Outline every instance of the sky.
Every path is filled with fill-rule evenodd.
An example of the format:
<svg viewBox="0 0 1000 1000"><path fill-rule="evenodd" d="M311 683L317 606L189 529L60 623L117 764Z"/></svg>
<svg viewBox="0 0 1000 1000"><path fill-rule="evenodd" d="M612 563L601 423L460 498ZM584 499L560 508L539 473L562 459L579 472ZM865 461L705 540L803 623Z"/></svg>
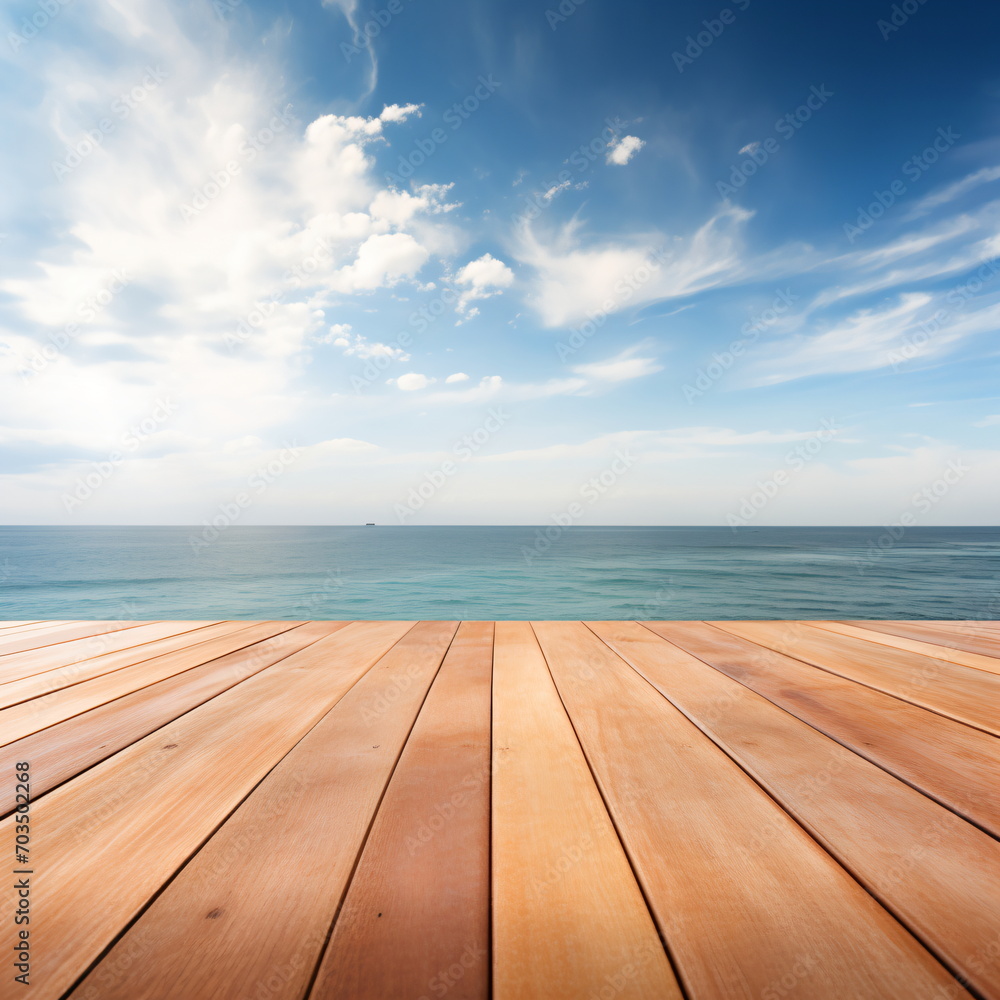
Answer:
<svg viewBox="0 0 1000 1000"><path fill-rule="evenodd" d="M788 0L670 3L594 0L294 0L13 0L0 15L0 178L0 522L14 524L482 524L931 525L996 524L1000 491L1000 64L996 62L997 5L937 0L806 5Z"/></svg>

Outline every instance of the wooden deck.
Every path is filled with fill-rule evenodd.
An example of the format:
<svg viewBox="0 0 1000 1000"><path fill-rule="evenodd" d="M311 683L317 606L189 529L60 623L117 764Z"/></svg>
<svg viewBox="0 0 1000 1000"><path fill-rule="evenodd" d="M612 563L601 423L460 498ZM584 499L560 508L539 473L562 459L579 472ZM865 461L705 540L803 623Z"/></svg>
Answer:
<svg viewBox="0 0 1000 1000"><path fill-rule="evenodd" d="M3 886L4 968L0 996L84 1000L402 1000L692 998L699 1000L942 1000L970 996L1000 998L1000 624L981 622L128 622L0 622L1 841L11 863ZM27 930L28 989L16 977L20 930ZM29 823L17 799L18 782L30 784ZM15 925L14 912L30 912L30 924Z"/></svg>

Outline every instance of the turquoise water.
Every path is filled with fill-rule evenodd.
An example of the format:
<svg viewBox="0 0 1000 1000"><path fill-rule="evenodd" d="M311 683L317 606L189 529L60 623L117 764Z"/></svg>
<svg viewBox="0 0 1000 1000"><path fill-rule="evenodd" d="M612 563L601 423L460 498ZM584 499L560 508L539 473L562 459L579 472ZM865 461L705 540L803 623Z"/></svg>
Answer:
<svg viewBox="0 0 1000 1000"><path fill-rule="evenodd" d="M898 540L881 528L785 528L595 527L545 528L510 527L231 527L210 541L189 527L0 527L0 619L123 619L342 619L427 618L432 619L965 618L1000 618L1000 528L911 528Z"/></svg>

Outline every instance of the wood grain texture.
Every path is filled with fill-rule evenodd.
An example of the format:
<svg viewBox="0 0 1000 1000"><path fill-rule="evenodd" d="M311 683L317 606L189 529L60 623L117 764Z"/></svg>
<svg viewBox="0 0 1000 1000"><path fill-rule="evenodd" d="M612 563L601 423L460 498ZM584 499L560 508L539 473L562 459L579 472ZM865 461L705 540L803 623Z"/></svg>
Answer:
<svg viewBox="0 0 1000 1000"><path fill-rule="evenodd" d="M0 742L0 773L31 761L32 986L0 976L0 1000L28 995L45 1000L487 1000L874 1000L956 1000L968 994L1000 1000L1000 743L997 736L899 695L916 678L927 698L969 700L1000 678L979 645L1000 638L998 622L627 623L257 622L0 622L0 644L26 647L0 657L18 677L0 688ZM824 667L773 649L774 637L805 647ZM14 877L0 884L0 911L13 911ZM16 786L0 785L0 809L11 809ZM0 820L0 842L13 843L13 816ZM759 628L762 645L726 628Z"/></svg>
<svg viewBox="0 0 1000 1000"><path fill-rule="evenodd" d="M887 646L922 656L946 660L972 668L1000 674L1000 645L998 645L997 656L989 656L931 642L927 640L917 640L836 621L811 621L804 624L874 644Z"/></svg>
<svg viewBox="0 0 1000 1000"><path fill-rule="evenodd" d="M1000 964L975 960L988 954L1000 930L1000 843L932 800L699 659L635 623L593 622L587 625L654 686L759 783L953 971L991 1000L1000 1000Z"/></svg>
<svg viewBox="0 0 1000 1000"><path fill-rule="evenodd" d="M796 622L712 622L719 628L855 681L995 735L1000 735L1000 676L947 661L906 652L844 636Z"/></svg>
<svg viewBox="0 0 1000 1000"><path fill-rule="evenodd" d="M75 661L0 684L0 710L34 699L41 699L72 686L174 650L183 651L197 644L219 636L227 636L254 626L248 622L221 622L134 647Z"/></svg>
<svg viewBox="0 0 1000 1000"><path fill-rule="evenodd" d="M33 1000L57 1000L249 792L413 623L354 623L236 686L48 794L33 809L33 826L44 833L45 869L37 878L33 896L35 912L45 914L32 931L35 947ZM0 889L0 909L13 913L15 889L10 879ZM13 816L0 824L0 841L11 842Z"/></svg>
<svg viewBox="0 0 1000 1000"><path fill-rule="evenodd" d="M4 744L15 741L127 694L208 661L272 637L295 627L296 622L260 623L236 630L226 629L221 634L201 642L196 641L199 633L192 634L189 645L115 670L16 704L0 710L0 743Z"/></svg>
<svg viewBox="0 0 1000 1000"><path fill-rule="evenodd" d="M952 628L949 623L927 622L846 621L841 623L890 636L907 638L950 648L957 651L965 651L976 655L995 658L1000 657L1000 633L980 626L960 628Z"/></svg>
<svg viewBox="0 0 1000 1000"><path fill-rule="evenodd" d="M184 623L156 623L125 632L99 636L11 655L0 673L0 707L6 707L31 698L77 684L88 679L172 650L185 648L218 635L225 635L253 626L247 622L224 622L216 623L188 622Z"/></svg>
<svg viewBox="0 0 1000 1000"><path fill-rule="evenodd" d="M775 992L786 976L802 980L799 989L812 1000L881 1000L885 997L940 998L945 989L968 996L940 963L716 745L581 623L545 622L534 625L555 680L689 995L705 1000L758 1000Z"/></svg>
<svg viewBox="0 0 1000 1000"><path fill-rule="evenodd" d="M67 643L81 639L105 635L155 623L129 621L85 623L77 622L53 623L53 627L0 638L0 677L7 662L6 657L12 654L45 646Z"/></svg>
<svg viewBox="0 0 1000 1000"><path fill-rule="evenodd" d="M32 793L36 800L46 792L177 718L223 691L227 690L287 656L346 626L347 622L318 622L301 625L186 670L0 748L0 773L10 773L16 761L30 761L32 766ZM12 811L14 803L14 786L0 787L0 817Z"/></svg>
<svg viewBox="0 0 1000 1000"><path fill-rule="evenodd" d="M682 996L650 915L528 623L497 622L494 659L493 846L493 993L495 1000L573 1000L603 995L653 1000Z"/></svg>
<svg viewBox="0 0 1000 1000"><path fill-rule="evenodd" d="M646 622L646 627L690 652L857 753L910 784L995 836L1000 836L1000 768L995 737L758 645L702 622Z"/></svg>
<svg viewBox="0 0 1000 1000"><path fill-rule="evenodd" d="M106 971L119 968L121 956L143 946L144 959L101 990L102 1000L174 1000L237 1000L263 993L276 1000L302 996L311 978L373 814L426 693L458 624L454 622L421 622L379 660L261 783L71 996L86 997L89 988L107 981Z"/></svg>
<svg viewBox="0 0 1000 1000"><path fill-rule="evenodd" d="M449 996L450 1000L487 1000L489 988L491 678L493 653L493 624L486 622L463 622L421 709L381 803L348 890L309 1000L382 1000L389 997Z"/></svg>

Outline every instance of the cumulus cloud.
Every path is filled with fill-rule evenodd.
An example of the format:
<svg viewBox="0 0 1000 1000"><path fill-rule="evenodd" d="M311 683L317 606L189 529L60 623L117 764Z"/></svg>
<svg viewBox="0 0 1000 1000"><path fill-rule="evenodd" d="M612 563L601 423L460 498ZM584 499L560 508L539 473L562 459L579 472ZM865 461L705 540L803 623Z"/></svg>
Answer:
<svg viewBox="0 0 1000 1000"><path fill-rule="evenodd" d="M177 461L149 467L148 476L170 476L200 497L227 463L216 460L234 440L255 439L261 449L305 412L310 399L298 381L317 341L333 344L350 357L407 359L404 351L365 338L326 314L350 294L367 296L413 279L452 237L434 235L449 206L447 185L423 185L404 193L387 188L376 171L374 153L404 121L421 112L417 104L393 104L372 115L325 115L303 122L281 94L283 67L258 54L251 60L228 54L227 26L205 8L132 0L128 5L104 4L90 23L71 6L60 17L76 19L80 35L47 33L32 41L31 72L39 103L18 127L26 148L53 150L58 176L37 178L36 197L45 202L49 229L7 269L0 286L7 299L7 318L0 326L0 426L20 427L35 440L48 440L50 467L62 454L98 453L164 397L179 400L177 412L152 434L148 447L177 454ZM69 150L103 117L114 117L115 128L96 149L72 157ZM140 86L145 96L124 119L112 114L113 101ZM54 519L63 516L56 492L49 492ZM92 44L86 32L100 32L100 44Z"/></svg>
<svg viewBox="0 0 1000 1000"><path fill-rule="evenodd" d="M478 314L478 309L469 309L471 303L493 297L512 285L514 281L514 272L503 262L488 253L468 263L459 270L454 278L455 284L464 287L456 303L456 310L468 318Z"/></svg>
<svg viewBox="0 0 1000 1000"><path fill-rule="evenodd" d="M444 381L448 384L462 382L469 380L469 375L463 372L459 372L448 376Z"/></svg>
<svg viewBox="0 0 1000 1000"><path fill-rule="evenodd" d="M332 276L331 284L336 290L348 293L391 286L403 279L414 277L428 259L430 252L408 233L375 234L367 238L359 248L354 262L342 268Z"/></svg>
<svg viewBox="0 0 1000 1000"><path fill-rule="evenodd" d="M607 164L622 165L628 164L635 154L645 146L645 141L635 136L627 135L614 142L606 156Z"/></svg>
<svg viewBox="0 0 1000 1000"><path fill-rule="evenodd" d="M379 342L370 342L362 335L354 333L350 324L334 324L329 331L321 340L326 343L330 343L342 349L345 356L357 357L363 360L382 357L397 361L406 361L410 359L410 355L401 348Z"/></svg>
<svg viewBox="0 0 1000 1000"><path fill-rule="evenodd" d="M373 200L369 209L371 216L379 223L383 223L394 228L406 226L419 214L434 215L452 211L460 205L456 202L448 202L446 199L454 184L426 184L418 186L413 193L391 189L379 191Z"/></svg>

